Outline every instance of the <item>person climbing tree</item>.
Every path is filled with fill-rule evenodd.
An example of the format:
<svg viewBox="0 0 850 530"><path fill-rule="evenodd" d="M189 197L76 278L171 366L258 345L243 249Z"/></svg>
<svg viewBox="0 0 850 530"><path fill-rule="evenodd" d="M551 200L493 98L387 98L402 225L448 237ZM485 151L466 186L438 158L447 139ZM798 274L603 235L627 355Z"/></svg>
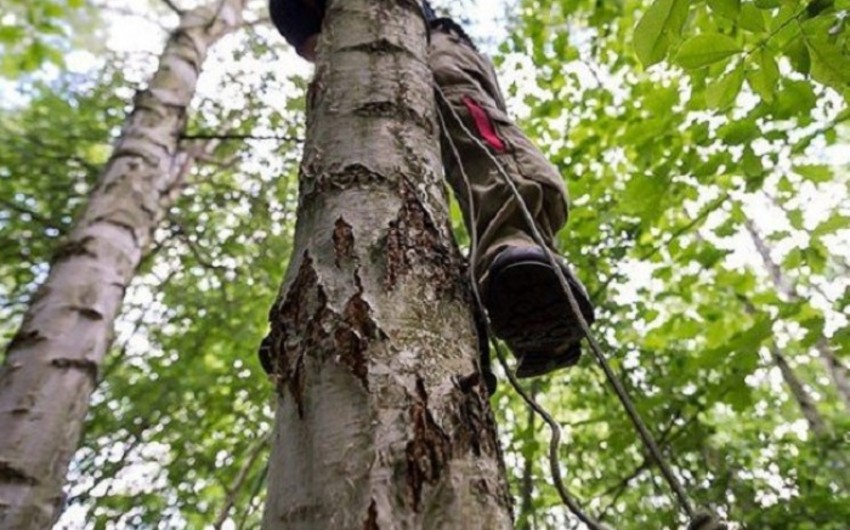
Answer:
<svg viewBox="0 0 850 530"><path fill-rule="evenodd" d="M555 235L565 224L567 217L566 191L561 175L508 116L492 63L479 52L463 28L450 18L438 17L426 0L421 4L423 16L430 29L429 63L434 76L442 127L441 141L445 174L461 206L467 228L473 241L470 259L480 301L487 310L493 332L509 346L518 360L517 376L523 378L543 375L575 364L581 355L580 341L584 334L550 256ZM270 0L271 17L278 30L303 58L315 62L326 5L325 0ZM594 311L584 287L562 260L557 260L587 323L594 322ZM539 246L540 236L548 249ZM534 227L528 221L529 213L533 220Z"/></svg>

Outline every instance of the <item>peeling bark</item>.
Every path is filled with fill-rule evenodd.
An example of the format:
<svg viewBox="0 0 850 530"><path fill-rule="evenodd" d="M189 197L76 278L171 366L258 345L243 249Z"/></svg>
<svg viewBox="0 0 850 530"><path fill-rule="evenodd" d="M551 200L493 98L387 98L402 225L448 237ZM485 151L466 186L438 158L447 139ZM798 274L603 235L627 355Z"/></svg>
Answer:
<svg viewBox="0 0 850 530"><path fill-rule="evenodd" d="M330 4L323 35L322 54L308 99L308 134L300 174L300 200L293 256L277 302L271 311L270 357L278 390L278 407L263 528L295 530L512 529L510 498L494 423L477 360L477 338L462 258L451 238L441 168L430 71L426 62L426 33L417 7L413 1L336 0Z"/></svg>
<svg viewBox="0 0 850 530"><path fill-rule="evenodd" d="M0 528L42 530L50 528L60 513L63 502L62 486L67 469L79 440L90 397L112 337L112 327L126 289L150 243L154 229L178 192L184 162L178 150L178 141L185 128L186 115L209 46L240 24L244 0L216 0L209 5L182 13L179 26L170 36L148 88L137 93L133 112L127 117L121 136L82 215L54 255L47 280L32 301L21 328L9 346L0 379Z"/></svg>

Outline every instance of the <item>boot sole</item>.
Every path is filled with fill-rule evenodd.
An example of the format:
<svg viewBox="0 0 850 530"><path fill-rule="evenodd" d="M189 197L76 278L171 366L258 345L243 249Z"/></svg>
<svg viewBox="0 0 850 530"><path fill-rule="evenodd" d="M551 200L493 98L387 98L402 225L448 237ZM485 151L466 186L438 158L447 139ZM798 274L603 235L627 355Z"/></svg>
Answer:
<svg viewBox="0 0 850 530"><path fill-rule="evenodd" d="M541 375L576 364L581 354L579 343L584 334L558 278L550 264L532 260L522 260L493 270L490 282L487 306L494 333L506 342L520 360L516 375L521 378ZM566 275L572 291L588 323L593 322L593 309L583 290L570 275Z"/></svg>

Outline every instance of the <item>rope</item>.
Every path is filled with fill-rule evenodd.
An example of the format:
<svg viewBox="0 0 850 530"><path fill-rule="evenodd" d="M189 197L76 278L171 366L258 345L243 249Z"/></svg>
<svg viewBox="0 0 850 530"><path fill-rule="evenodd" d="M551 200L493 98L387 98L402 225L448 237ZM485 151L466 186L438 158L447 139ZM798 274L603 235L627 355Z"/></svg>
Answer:
<svg viewBox="0 0 850 530"><path fill-rule="evenodd" d="M528 405L548 424L551 433L549 448L549 454L550 472L557 491L562 501L575 516L592 530L611 530L582 510L578 502L565 486L559 464L558 453L561 443L561 431L560 427L553 417L529 395L525 391L507 365L506 357L500 344L495 339L491 339L501 365L507 375L511 385ZM438 115L441 127L444 131L453 155L457 161L462 178L467 190L469 205L470 224L474 223L477 215L470 182L455 144L449 133L442 111L438 110ZM483 312L484 307L473 268L469 266L470 281L476 302ZM470 234L471 242L470 262L475 263L479 249L477 232L473 229ZM491 338L495 336L490 328L489 319L485 318L488 334Z"/></svg>
<svg viewBox="0 0 850 530"><path fill-rule="evenodd" d="M436 92L450 111L454 119L467 136L473 141L494 164L498 172L509 187L517 200L524 218L528 225L535 241L545 252L562 288L568 299L571 308L588 340L590 348L639 435L642 441L661 471L664 479L674 493L679 505L691 520L688 530L722 530L727 527L711 514L695 511L686 491L663 456L656 442L627 393L621 381L612 368L584 317L555 254L549 249L532 215L526 205L514 182L504 169L501 163L465 124L452 106L440 87L434 82ZM548 415L521 390L512 373L506 369L510 382L528 404L546 420ZM573 509L574 502L570 496L562 494L562 499L571 511L585 523L594 528ZM547 421L552 428L552 441L559 440L560 432L555 422L550 417ZM462 170L463 176L470 194L469 201L472 207L471 185ZM473 279L473 285L479 305L481 300L477 290L477 282ZM553 479L556 472L560 476L559 469L555 462L551 462L553 470ZM497 346L500 362L505 366L504 355ZM450 138L444 119L440 113L440 118L446 134ZM550 445L550 459L557 458L557 451L553 455ZM560 484L559 493L566 493L561 491L564 484ZM457 149L453 146L454 153L457 157ZM458 163L462 169L462 163L458 157ZM473 257L477 256L477 248L473 253Z"/></svg>

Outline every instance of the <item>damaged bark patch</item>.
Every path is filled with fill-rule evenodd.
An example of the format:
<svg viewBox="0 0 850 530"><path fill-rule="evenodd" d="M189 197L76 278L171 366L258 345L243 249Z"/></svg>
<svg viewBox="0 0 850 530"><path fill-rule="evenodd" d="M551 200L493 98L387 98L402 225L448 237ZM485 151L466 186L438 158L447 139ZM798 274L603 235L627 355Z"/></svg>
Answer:
<svg viewBox="0 0 850 530"><path fill-rule="evenodd" d="M10 352L16 349L25 347L46 340L37 330L25 331L22 328L13 338L7 348L7 352Z"/></svg>
<svg viewBox="0 0 850 530"><path fill-rule="evenodd" d="M382 339L384 336L371 316L371 309L358 292L347 301L341 320L335 333L334 345L340 359L362 383L365 389L369 390L368 379L368 362L366 354L370 341Z"/></svg>
<svg viewBox="0 0 850 530"><path fill-rule="evenodd" d="M362 530L380 530L377 521L377 511L376 502L372 499L368 510L366 519L363 525Z"/></svg>
<svg viewBox="0 0 850 530"><path fill-rule="evenodd" d="M376 40L365 43L357 44L340 49L340 51L357 51L372 54L410 53L407 49L385 38Z"/></svg>
<svg viewBox="0 0 850 530"><path fill-rule="evenodd" d="M437 483L452 457L452 445L449 438L435 421L428 408L426 395L423 380L417 379L417 395L413 404L410 409L410 413L413 426L413 439L409 441L406 447L407 473L407 486L414 510L418 512L420 506L422 493L425 484L433 485Z"/></svg>
<svg viewBox="0 0 850 530"><path fill-rule="evenodd" d="M327 304L326 296L318 283L318 277L311 258L305 253L296 277L289 289L282 305L270 315L271 327L269 359L278 383L278 390L281 394L287 387L295 402L300 416L303 417L304 365L304 355L312 345L323 341L326 335L320 323Z"/></svg>
<svg viewBox="0 0 850 530"><path fill-rule="evenodd" d="M89 320L98 321L103 320L103 314L99 311L95 309L90 307L80 306L72 306L71 309L78 312L84 317Z"/></svg>
<svg viewBox="0 0 850 530"><path fill-rule="evenodd" d="M405 276L414 271L425 276L424 284L432 286L440 294L451 294L462 290L459 268L454 255L444 242L444 238L419 199L410 187L406 185L402 189L403 203L396 219L390 222L386 243L386 265L384 279L385 286L391 291Z"/></svg>
<svg viewBox="0 0 850 530"><path fill-rule="evenodd" d="M354 163L344 167L331 168L326 171L319 172L309 179L314 169L302 168L299 178L301 185L300 194L303 201L311 197L333 191L341 191L356 188L366 188L389 184L391 180L385 176L359 163Z"/></svg>
<svg viewBox="0 0 850 530"><path fill-rule="evenodd" d="M451 436L454 447L460 452L471 451L475 456L490 455L496 454L497 450L493 443L495 439L495 425L487 401L486 390L482 384L480 375L476 372L470 376L459 378L456 382L456 390L453 397L456 404L451 408L455 413Z"/></svg>
<svg viewBox="0 0 850 530"><path fill-rule="evenodd" d="M335 223L333 235L333 241L335 253L335 265L339 268L344 261L355 259L354 239L352 226L345 221L342 217L339 217Z"/></svg>
<svg viewBox="0 0 850 530"><path fill-rule="evenodd" d="M51 366L61 369L72 370L77 370L83 372L90 377L94 383L97 379L99 369L98 365L94 361L86 359L57 358L50 361Z"/></svg>
<svg viewBox="0 0 850 530"><path fill-rule="evenodd" d="M370 118L379 118L413 123L418 127L429 133L433 133L433 122L425 116L421 115L408 105L401 101L396 102L392 101L380 101L378 102L368 102L359 107L355 110L354 114L358 116Z"/></svg>
<svg viewBox="0 0 850 530"><path fill-rule="evenodd" d="M53 255L51 260L54 264L73 257L80 256L86 256L92 258L98 258L95 253L88 249L88 244L96 239L91 236L87 236L79 240L71 240L61 245Z"/></svg>
<svg viewBox="0 0 850 530"><path fill-rule="evenodd" d="M305 254L297 274L286 295L284 302L270 313L271 333L264 343L263 356L278 384L278 392L288 390L298 406L299 413L303 418L303 399L306 383L305 365L307 357L316 362L323 362L333 359L344 364L368 391L368 350L372 342L386 338L371 315L371 307L362 297L362 289L355 270L355 282L359 289L345 304L341 313L329 307L327 297L321 286L311 258ZM353 238L350 226L340 218L334 233L334 241L339 257L354 256Z"/></svg>
<svg viewBox="0 0 850 530"><path fill-rule="evenodd" d="M25 484L31 486L35 485L39 482L35 478L30 476L23 472L15 468L8 462L4 461L0 461L0 482L20 484Z"/></svg>

